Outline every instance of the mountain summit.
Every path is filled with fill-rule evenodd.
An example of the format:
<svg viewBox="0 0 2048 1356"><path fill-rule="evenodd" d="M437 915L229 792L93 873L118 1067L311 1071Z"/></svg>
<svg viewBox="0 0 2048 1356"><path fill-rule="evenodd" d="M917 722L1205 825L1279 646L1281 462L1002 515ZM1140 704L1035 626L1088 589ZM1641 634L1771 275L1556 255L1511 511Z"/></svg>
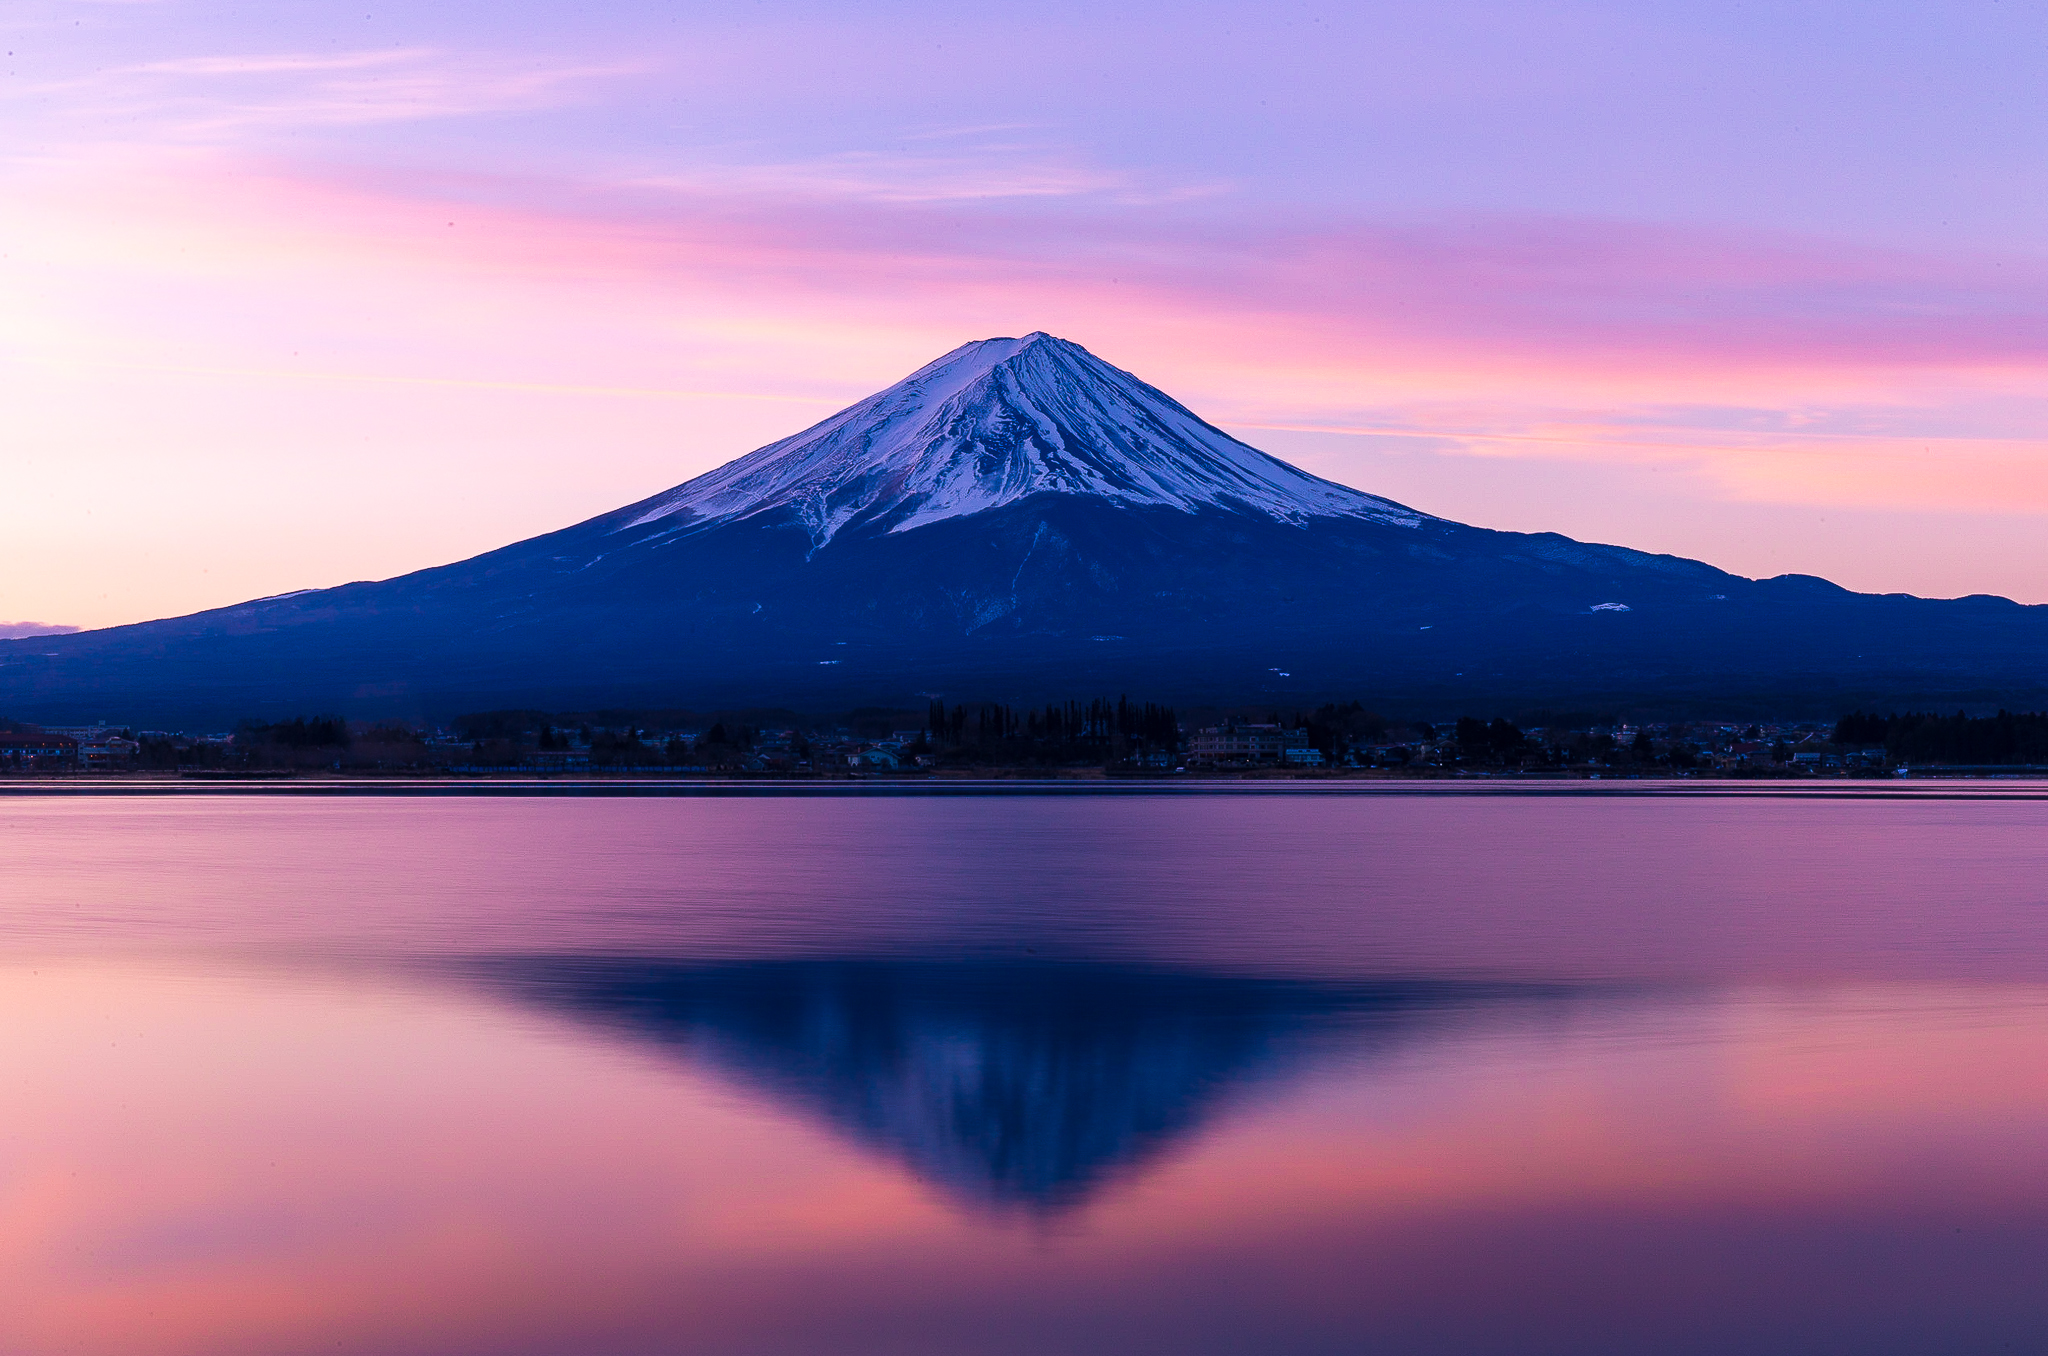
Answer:
<svg viewBox="0 0 2048 1356"><path fill-rule="evenodd" d="M1696 561L1542 534L1495 532L1440 519L1313 476L1227 436L1155 388L1062 339L1034 334L972 342L810 429L631 506L464 561L384 581L294 593L173 619L74 635L0 641L0 714L49 722L97 717L185 728L325 709L357 717L435 717L488 708L923 706L925 699L1026 701L1116 691L1174 703L1258 703L1263 709L1353 698L1433 717L1541 706L1829 716L1860 704L2048 702L2048 610L1983 596L1949 601L1854 594L1811 576L1747 580Z"/></svg>
<svg viewBox="0 0 2048 1356"><path fill-rule="evenodd" d="M1325 517L1353 517L1414 526L1422 514L1314 476L1227 436L1160 391L1068 341L1038 331L1021 338L992 338L965 344L899 382L789 439L773 443L649 501L627 529L662 521L677 531L782 513L794 516L819 547L848 526L902 532L1012 504L1040 494L1089 495L1118 504L1181 509L1230 508L1293 522Z"/></svg>

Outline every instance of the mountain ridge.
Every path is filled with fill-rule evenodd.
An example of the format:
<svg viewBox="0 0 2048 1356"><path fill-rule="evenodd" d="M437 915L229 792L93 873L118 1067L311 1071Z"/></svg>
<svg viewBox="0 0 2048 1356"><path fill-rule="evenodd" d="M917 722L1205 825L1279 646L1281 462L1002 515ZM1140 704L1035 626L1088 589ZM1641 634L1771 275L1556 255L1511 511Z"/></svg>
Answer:
<svg viewBox="0 0 2048 1356"><path fill-rule="evenodd" d="M1163 393L1065 341L1041 334L971 343L809 429L635 504L468 559L386 580L289 593L163 621L0 644L0 712L22 719L210 723L320 709L364 717L434 718L484 708L921 706L926 698L1031 701L1120 690L1178 704L1359 699L1418 713L1600 703L1826 715L1870 703L2048 703L2048 609L1983 597L1950 601L1853 593L1813 576L1750 580L1698 561L1562 537L1469 527L1314 477L1217 431Z"/></svg>
<svg viewBox="0 0 2048 1356"><path fill-rule="evenodd" d="M653 497L626 529L679 517L682 531L791 508L820 547L845 526L866 521L899 532L1013 503L1037 493L1084 493L1121 503L1182 508L1234 505L1284 519L1362 515L1412 525L1428 515L1310 474L1224 434L1155 388L1066 340L1037 331L1020 338L994 338L966 343L900 381L811 427Z"/></svg>

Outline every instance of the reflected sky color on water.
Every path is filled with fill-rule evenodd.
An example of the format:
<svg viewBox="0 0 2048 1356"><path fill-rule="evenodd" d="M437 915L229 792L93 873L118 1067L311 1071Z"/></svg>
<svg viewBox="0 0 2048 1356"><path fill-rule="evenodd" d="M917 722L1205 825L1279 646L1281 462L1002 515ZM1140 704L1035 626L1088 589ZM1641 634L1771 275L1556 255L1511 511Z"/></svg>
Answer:
<svg viewBox="0 0 2048 1356"><path fill-rule="evenodd" d="M1457 1352L2037 1350L2048 1315L2048 803L1338 799L795 801L247 800L0 803L0 1351L41 1352Z"/></svg>
<svg viewBox="0 0 2048 1356"><path fill-rule="evenodd" d="M552 958L487 963L479 971L517 999L591 1021L683 1054L892 1156L963 1203L1051 1213L1077 1206L1106 1181L1158 1157L1249 1086L1274 1083L1336 1046L1357 1055L1478 1001L1530 1000L1537 990L1436 983L1331 985L1072 963L753 962L715 966Z"/></svg>

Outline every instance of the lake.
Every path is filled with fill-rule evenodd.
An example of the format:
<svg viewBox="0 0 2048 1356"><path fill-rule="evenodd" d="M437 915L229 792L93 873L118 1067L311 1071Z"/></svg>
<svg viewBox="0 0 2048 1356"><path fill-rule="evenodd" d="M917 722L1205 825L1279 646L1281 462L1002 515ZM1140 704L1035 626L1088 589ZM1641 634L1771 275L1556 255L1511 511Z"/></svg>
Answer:
<svg viewBox="0 0 2048 1356"><path fill-rule="evenodd" d="M41 1353L1245 1353L1996 1352L2048 1346L2048 787L1990 784L1850 793L1160 793L801 796L216 795L0 796L0 1352Z"/></svg>

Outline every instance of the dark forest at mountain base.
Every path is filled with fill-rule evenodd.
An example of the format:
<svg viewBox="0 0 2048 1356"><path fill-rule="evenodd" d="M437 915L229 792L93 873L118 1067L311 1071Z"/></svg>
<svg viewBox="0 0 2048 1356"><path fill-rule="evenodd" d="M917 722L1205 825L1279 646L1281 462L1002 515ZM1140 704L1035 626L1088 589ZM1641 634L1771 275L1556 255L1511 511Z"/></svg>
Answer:
<svg viewBox="0 0 2048 1356"><path fill-rule="evenodd" d="M816 719L781 710L699 713L680 710L549 712L527 709L472 713L442 726L350 719L334 713L241 723L231 733L199 734L105 726L50 729L0 719L0 772L277 773L700 773L799 777L976 774L1442 775L1477 772L1547 775L1879 775L1912 769L2048 767L2048 712L1850 714L1835 722L1649 721L1582 715L1532 721L1465 715L1439 722L1387 718L1356 700L1304 710L1241 708L1186 711L1124 698L1075 700L1022 710L1000 703L932 704L925 710L870 708Z"/></svg>
<svg viewBox="0 0 2048 1356"><path fill-rule="evenodd" d="M1833 742L1846 747L1880 746L1891 759L1902 762L1983 765L2023 765L2048 763L2048 712L1999 712L1993 716L1976 719L1960 711L1945 716L1925 711L1881 716L1859 712L1843 718L1834 729Z"/></svg>

